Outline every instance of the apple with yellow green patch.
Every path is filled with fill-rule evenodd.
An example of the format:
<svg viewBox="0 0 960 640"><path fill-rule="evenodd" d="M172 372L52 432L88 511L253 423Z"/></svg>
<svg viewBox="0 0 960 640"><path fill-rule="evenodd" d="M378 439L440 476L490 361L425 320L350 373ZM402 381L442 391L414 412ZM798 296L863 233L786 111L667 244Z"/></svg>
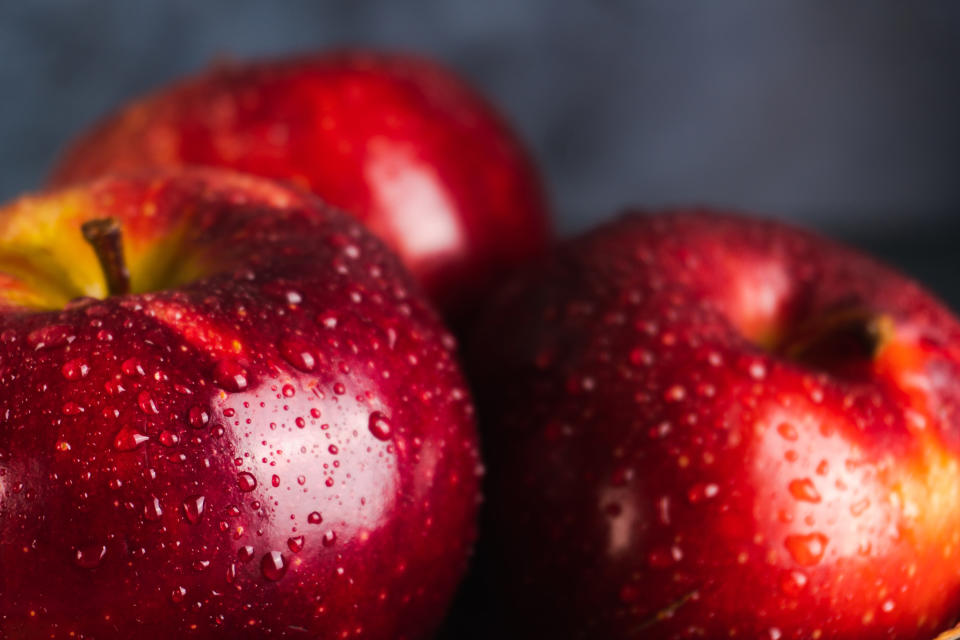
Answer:
<svg viewBox="0 0 960 640"><path fill-rule="evenodd" d="M9 639L64 638L119 639L313 637L420 638L438 626L466 563L474 535L479 465L472 406L452 350L452 340L395 257L351 217L329 209L306 192L225 171L166 171L108 179L22 199L0 211L0 544L0 635Z"/></svg>

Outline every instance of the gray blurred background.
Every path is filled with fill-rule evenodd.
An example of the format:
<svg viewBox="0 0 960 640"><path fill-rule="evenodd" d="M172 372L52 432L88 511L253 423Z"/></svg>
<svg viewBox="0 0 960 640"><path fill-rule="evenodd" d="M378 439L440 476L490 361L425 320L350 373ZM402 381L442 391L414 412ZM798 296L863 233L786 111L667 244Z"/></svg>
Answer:
<svg viewBox="0 0 960 640"><path fill-rule="evenodd" d="M781 0L777 1L498 0L332 1L150 0L126 1L39 0L0 2L0 200L39 186L61 143L119 102L225 56L242 58L350 44L413 50L437 56L466 75L504 109L540 161L557 210L559 230L569 234L609 217L629 202L649 207L694 203L734 207L799 221L874 251L919 277L960 308L960 261L954 248L960 229L960 2Z"/></svg>

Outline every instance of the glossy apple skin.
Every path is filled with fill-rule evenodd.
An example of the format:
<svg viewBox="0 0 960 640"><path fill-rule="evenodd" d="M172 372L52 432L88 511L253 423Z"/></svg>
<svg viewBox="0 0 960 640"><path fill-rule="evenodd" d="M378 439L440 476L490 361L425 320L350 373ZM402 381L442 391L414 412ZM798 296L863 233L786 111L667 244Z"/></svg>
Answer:
<svg viewBox="0 0 960 640"><path fill-rule="evenodd" d="M439 624L467 561L474 536L479 464L472 406L445 330L399 262L353 218L327 208L305 192L215 170L103 179L75 189L22 200L0 212L0 260L6 274L0 316L0 538L0 636L10 639L67 638L123 639L216 638L422 638ZM109 215L121 221L135 291L157 274L171 289L73 302L64 309L43 311L18 306L25 280L11 275L17 255L41 265L40 246L52 246L52 255L95 295L103 294L93 255L80 238L80 221Z"/></svg>
<svg viewBox="0 0 960 640"><path fill-rule="evenodd" d="M947 309L914 283L862 255L795 228L735 216L689 212L658 216L630 215L568 243L541 267L518 278L491 301L471 348L488 448L490 558L500 566L496 592L513 609L505 635L584 638L930 638L960 612L960 492L960 328ZM888 335L873 358L837 348L817 365L783 356L786 347L813 328L829 335L832 319L855 309L888 321Z"/></svg>
<svg viewBox="0 0 960 640"><path fill-rule="evenodd" d="M470 306L482 290L508 269L542 253L550 234L546 203L539 176L518 139L492 107L459 77L432 62L411 56L347 51L258 63L221 65L129 104L106 119L70 146L52 176L53 185L88 179L110 171L195 164L224 167L301 184L335 206L355 214L397 252L438 303L450 313Z"/></svg>

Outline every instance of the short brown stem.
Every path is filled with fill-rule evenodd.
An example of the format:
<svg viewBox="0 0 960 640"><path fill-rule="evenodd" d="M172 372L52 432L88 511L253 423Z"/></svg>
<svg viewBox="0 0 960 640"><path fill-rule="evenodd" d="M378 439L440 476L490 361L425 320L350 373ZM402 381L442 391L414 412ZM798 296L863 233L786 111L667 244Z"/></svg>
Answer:
<svg viewBox="0 0 960 640"><path fill-rule="evenodd" d="M119 223L113 218L101 218L85 222L81 227L84 238L91 246L96 254L105 277L109 296L122 295L130 293L130 276L125 263L122 242L122 233Z"/></svg>

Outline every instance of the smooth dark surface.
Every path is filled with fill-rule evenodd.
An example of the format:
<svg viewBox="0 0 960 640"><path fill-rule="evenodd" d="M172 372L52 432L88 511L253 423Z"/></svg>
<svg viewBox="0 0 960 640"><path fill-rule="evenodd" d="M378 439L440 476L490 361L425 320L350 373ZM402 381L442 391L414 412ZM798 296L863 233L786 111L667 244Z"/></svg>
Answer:
<svg viewBox="0 0 960 640"><path fill-rule="evenodd" d="M42 1L4 4L0 9L0 200L39 185L61 143L119 102L225 56L269 55L347 44L364 44L432 53L468 76L505 109L542 163L559 212L561 231L579 230L607 218L627 204L647 206L700 203L759 211L805 223L881 248L911 272L925 277L940 259L932 257L946 224L960 207L960 82L960 7L953 2L783 2L770 5L738 0L723 3L609 0L591 2L434 0L349 2L147 1L137 3ZM935 274L931 284L958 306L960 286Z"/></svg>

